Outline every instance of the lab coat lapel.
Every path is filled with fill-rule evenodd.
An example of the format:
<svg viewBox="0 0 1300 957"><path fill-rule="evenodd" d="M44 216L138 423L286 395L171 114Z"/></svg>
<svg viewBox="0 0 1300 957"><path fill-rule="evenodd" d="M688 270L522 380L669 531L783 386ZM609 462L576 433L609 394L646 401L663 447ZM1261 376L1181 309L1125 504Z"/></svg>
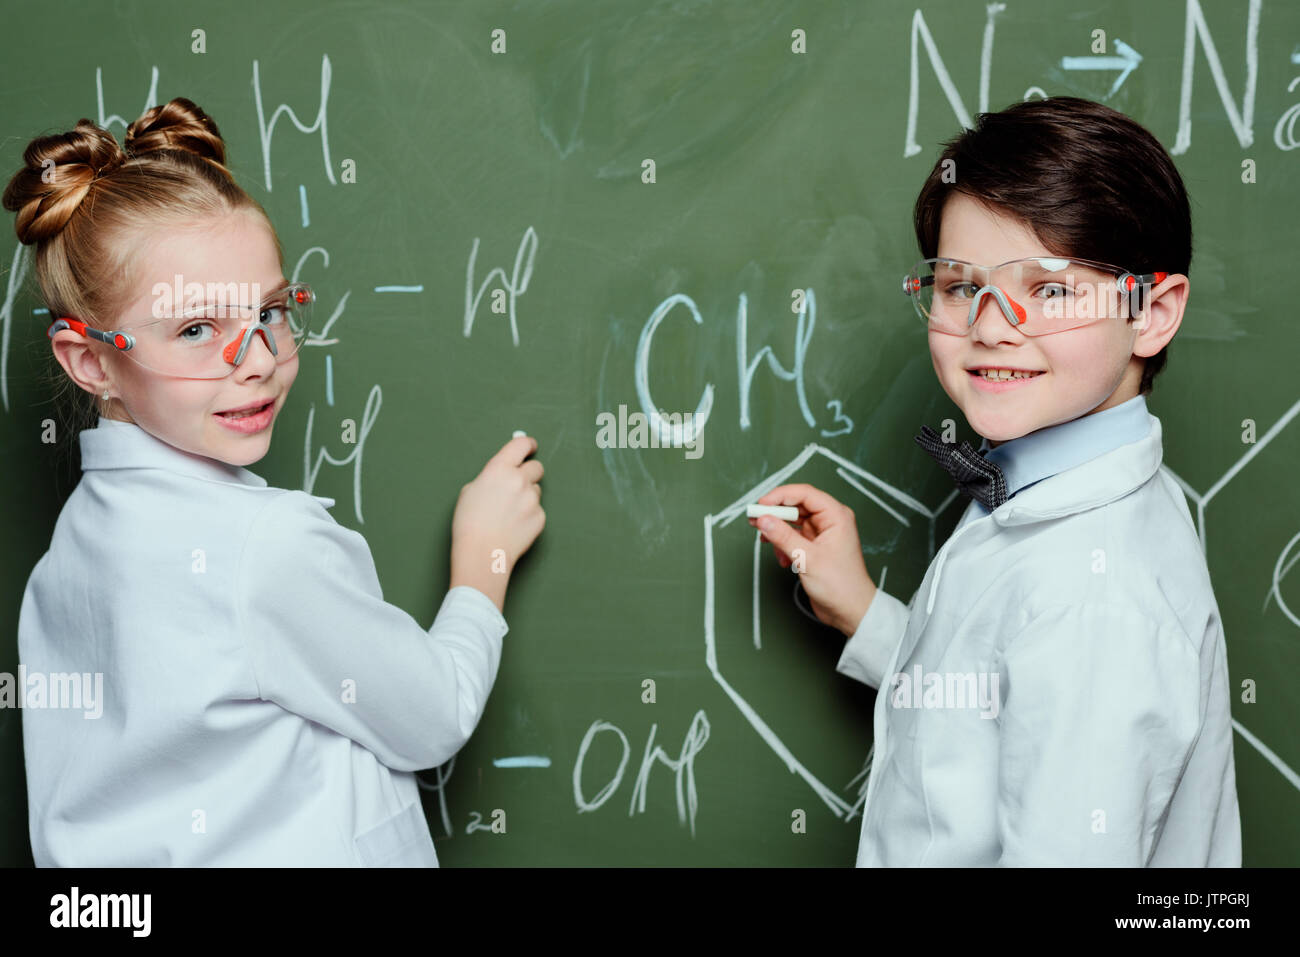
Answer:
<svg viewBox="0 0 1300 957"><path fill-rule="evenodd" d="M928 625L938 598L945 564L953 548L960 542L963 548L972 548L1006 528L1059 518L1105 504L1137 489L1154 475L1162 462L1162 432L1159 419L1149 415L1150 429L1144 439L1121 446L1024 489L988 515L973 520L957 529L939 550L912 602L907 630L886 675L895 674L900 663L906 664Z"/></svg>
<svg viewBox="0 0 1300 957"><path fill-rule="evenodd" d="M999 526L1006 527L1053 519L1104 505L1128 494L1145 484L1160 467L1162 460L1162 428L1158 418L1148 414L1149 431L1143 439L1117 447L1097 457L1024 489L993 512L992 516Z"/></svg>

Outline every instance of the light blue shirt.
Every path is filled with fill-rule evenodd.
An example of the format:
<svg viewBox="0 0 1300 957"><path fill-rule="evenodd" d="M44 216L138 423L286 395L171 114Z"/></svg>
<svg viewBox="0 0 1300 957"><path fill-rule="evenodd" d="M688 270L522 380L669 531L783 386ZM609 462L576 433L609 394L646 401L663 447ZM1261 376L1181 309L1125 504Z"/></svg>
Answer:
<svg viewBox="0 0 1300 957"><path fill-rule="evenodd" d="M978 451L1002 470L1006 479L1009 498L1043 480L1075 466L1091 460L1119 446L1139 441L1147 435L1149 413L1144 396L1139 395L1113 407L1007 441L992 449L984 438ZM958 528L973 520L990 515L982 503L973 500L972 507L963 516Z"/></svg>

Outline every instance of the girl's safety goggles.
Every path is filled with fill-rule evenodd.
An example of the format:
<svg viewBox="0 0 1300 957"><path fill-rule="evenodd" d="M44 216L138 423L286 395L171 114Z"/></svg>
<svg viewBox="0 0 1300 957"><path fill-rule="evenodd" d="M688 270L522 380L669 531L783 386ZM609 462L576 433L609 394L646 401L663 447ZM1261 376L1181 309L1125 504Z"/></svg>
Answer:
<svg viewBox="0 0 1300 957"><path fill-rule="evenodd" d="M985 296L993 299L1009 323L1026 335L1037 336L1057 333L1109 318L1139 318L1150 286L1163 281L1169 273L1136 274L1112 265L1087 260L1049 257L1030 257L990 267L953 259L931 258L918 262L903 280L903 292L911 298L918 314L931 330L952 335L966 335L975 322Z"/></svg>
<svg viewBox="0 0 1300 957"><path fill-rule="evenodd" d="M227 377L244 359L258 333L279 365L291 360L308 336L315 294L307 283L287 284L258 305L209 304L186 310L178 315L152 319L108 331L99 330L69 316L53 321L46 332L52 338L61 329L69 329L86 337L112 346L146 368L174 378L215 379Z"/></svg>

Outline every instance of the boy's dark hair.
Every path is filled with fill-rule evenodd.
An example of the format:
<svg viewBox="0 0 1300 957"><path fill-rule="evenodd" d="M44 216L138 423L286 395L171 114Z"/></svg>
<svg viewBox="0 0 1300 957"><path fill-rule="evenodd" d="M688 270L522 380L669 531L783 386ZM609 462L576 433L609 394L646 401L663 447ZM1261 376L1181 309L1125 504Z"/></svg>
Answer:
<svg viewBox="0 0 1300 957"><path fill-rule="evenodd" d="M1000 112L979 114L974 127L949 140L922 188L914 208L915 230L923 258L936 257L943 206L953 192L960 192L1025 223L1053 255L1106 262L1137 273L1160 271L1188 274L1192 250L1190 207L1182 179L1165 149L1145 128L1115 109L1085 99L1061 96L1016 103ZM1153 379L1166 365L1166 348L1146 359L1139 394L1150 394ZM956 182L943 182L945 159L955 161L948 178Z"/></svg>

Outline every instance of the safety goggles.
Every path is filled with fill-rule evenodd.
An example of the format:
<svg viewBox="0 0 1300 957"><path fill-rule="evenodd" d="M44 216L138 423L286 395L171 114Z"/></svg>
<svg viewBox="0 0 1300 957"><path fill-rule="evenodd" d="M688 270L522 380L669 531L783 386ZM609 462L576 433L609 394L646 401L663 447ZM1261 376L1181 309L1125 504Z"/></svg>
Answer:
<svg viewBox="0 0 1300 957"><path fill-rule="evenodd" d="M1027 336L1041 336L1074 329L1107 318L1140 318L1151 285L1165 280L1167 272L1136 274L1112 265L1087 260L1049 257L1030 257L988 267L954 259L932 258L918 262L903 280L903 292L911 298L919 316L931 330L951 335L966 335L975 322L985 297L992 298L1010 324Z"/></svg>
<svg viewBox="0 0 1300 957"><path fill-rule="evenodd" d="M65 317L55 320L46 331L51 338L61 329L69 329L86 337L112 346L142 366L173 378L214 379L227 377L244 359L258 333L279 365L291 360L308 336L315 294L307 283L289 283L258 305L205 304L173 316L157 318L107 331L96 329L77 319Z"/></svg>

